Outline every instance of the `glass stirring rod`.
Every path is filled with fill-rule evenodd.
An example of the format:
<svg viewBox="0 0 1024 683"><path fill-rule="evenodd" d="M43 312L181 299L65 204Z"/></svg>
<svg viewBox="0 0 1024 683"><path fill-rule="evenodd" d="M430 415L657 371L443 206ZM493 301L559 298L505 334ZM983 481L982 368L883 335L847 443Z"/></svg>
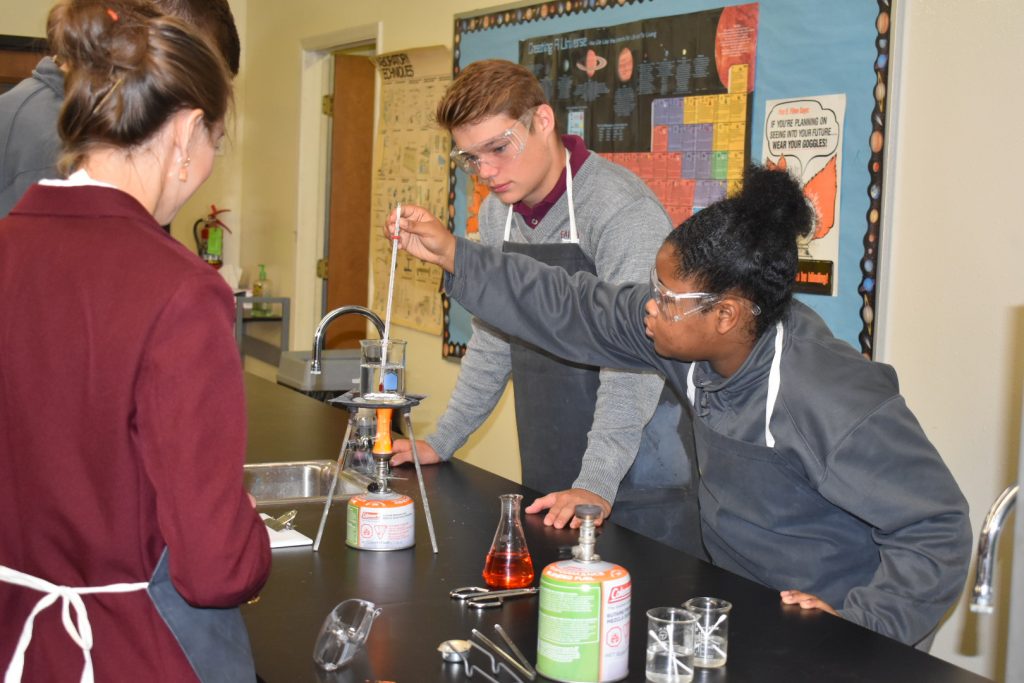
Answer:
<svg viewBox="0 0 1024 683"><path fill-rule="evenodd" d="M378 391L383 392L390 326L397 258L399 240L401 212L401 202L396 204L395 215L395 231L393 236L388 293L386 307L385 325L381 348L380 385Z"/></svg>

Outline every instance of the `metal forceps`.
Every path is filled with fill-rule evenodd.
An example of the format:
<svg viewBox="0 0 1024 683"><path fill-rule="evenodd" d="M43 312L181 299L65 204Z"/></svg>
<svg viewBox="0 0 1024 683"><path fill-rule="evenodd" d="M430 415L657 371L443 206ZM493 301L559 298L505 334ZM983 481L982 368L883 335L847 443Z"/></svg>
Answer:
<svg viewBox="0 0 1024 683"><path fill-rule="evenodd" d="M539 591L537 587L529 587L517 589L499 590L492 590L487 588L471 586L453 589L450 593L450 597L461 602L474 609L482 609L493 608L502 606L505 600L518 597L533 595Z"/></svg>

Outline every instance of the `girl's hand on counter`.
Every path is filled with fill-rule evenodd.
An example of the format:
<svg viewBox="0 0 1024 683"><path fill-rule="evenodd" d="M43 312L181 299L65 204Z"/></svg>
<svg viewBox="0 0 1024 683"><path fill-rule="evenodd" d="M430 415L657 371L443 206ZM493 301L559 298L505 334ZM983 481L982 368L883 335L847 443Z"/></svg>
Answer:
<svg viewBox="0 0 1024 683"><path fill-rule="evenodd" d="M601 497L589 491L582 489L571 489L548 494L536 500L524 510L527 514L531 514L549 510L543 521L545 525L561 529L568 524L574 529L580 526L579 520L574 517L575 507L580 504L598 505L602 511L601 515L594 523L599 526L610 513L612 507L610 503Z"/></svg>
<svg viewBox="0 0 1024 683"><path fill-rule="evenodd" d="M406 439L395 439L392 445L394 454L391 460L391 465L398 465L412 462L412 450L410 441ZM421 465L432 464L436 464L440 462L440 457L432 447L426 442L422 440L416 441L418 459Z"/></svg>
<svg viewBox="0 0 1024 683"><path fill-rule="evenodd" d="M814 595L797 590L786 590L779 593L784 604L798 604L803 609L819 609L835 616L839 616L837 611L818 597Z"/></svg>

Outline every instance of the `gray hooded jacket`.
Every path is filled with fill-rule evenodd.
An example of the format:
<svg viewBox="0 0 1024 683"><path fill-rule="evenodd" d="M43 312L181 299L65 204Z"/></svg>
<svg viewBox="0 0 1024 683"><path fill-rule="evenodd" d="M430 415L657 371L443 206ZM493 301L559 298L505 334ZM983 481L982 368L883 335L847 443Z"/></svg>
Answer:
<svg viewBox="0 0 1024 683"><path fill-rule="evenodd" d="M42 178L60 178L56 166L62 145L57 130L57 122L64 97L64 80L62 72L52 58L46 57L38 63L31 77L22 81L11 90L0 96L0 218L6 216L28 188Z"/></svg>
<svg viewBox="0 0 1024 683"><path fill-rule="evenodd" d="M728 379L717 375L706 362L688 363L659 356L644 331L644 306L650 295L649 284L613 286L581 273L569 278L563 271L459 239L453 275L445 276L446 291L475 315L507 332L573 361L618 368L654 368L685 397L693 364L693 414L711 440L698 444L701 517L705 543L714 564L775 589L799 589L819 596L851 621L908 644L924 643L962 590L971 555L971 533L967 503L953 477L900 394L892 367L865 359L845 342L835 339L823 321L807 306L794 301L784 318L779 391L769 422L775 446L766 445L766 409L769 370L775 353L775 327L763 334L742 367Z"/></svg>

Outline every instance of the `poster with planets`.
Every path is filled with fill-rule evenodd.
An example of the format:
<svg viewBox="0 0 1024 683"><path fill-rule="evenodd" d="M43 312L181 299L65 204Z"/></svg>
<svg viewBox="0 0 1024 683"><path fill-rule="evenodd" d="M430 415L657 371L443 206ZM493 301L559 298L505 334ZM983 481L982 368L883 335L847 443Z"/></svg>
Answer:
<svg viewBox="0 0 1024 683"><path fill-rule="evenodd" d="M534 4L465 13L454 18L453 75L472 62L487 58L507 59L529 65L544 85L564 131L582 136L591 149L622 164L647 181L677 223L730 190L747 162L774 159L765 127L770 124L770 103L823 97L842 104L845 115L835 157L835 225L844 227L829 233L834 271L829 290L795 295L818 312L836 334L870 358L874 350L876 301L886 273L879 271L882 260L883 189L890 71L892 0L758 0L552 0ZM456 234L466 235L478 193L472 180L449 164L449 225ZM470 315L455 302L444 299L443 355L461 357L471 334Z"/></svg>
<svg viewBox="0 0 1024 683"><path fill-rule="evenodd" d="M758 4L752 3L531 38L519 42L519 62L530 68L537 77L558 118L560 130L584 138L589 148L635 173L652 189L667 211L674 226L680 224L698 210L722 198L739 184L749 153L749 94L753 88L757 46Z"/></svg>

